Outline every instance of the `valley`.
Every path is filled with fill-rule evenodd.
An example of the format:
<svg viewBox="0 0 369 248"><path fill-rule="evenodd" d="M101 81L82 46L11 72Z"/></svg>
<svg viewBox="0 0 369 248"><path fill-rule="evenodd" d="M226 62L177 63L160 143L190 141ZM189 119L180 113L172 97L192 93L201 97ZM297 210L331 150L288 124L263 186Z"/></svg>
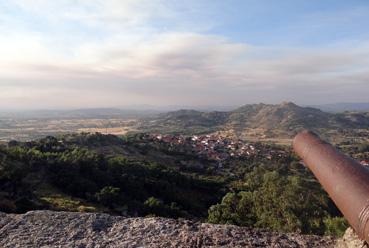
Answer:
<svg viewBox="0 0 369 248"><path fill-rule="evenodd" d="M123 135L136 130L135 128L137 120L133 119L117 119L113 118L99 119L94 118L90 119L52 119L48 118L44 119L24 119L16 118L14 119L4 119L0 120L0 141L18 140L23 141L35 140L50 135L57 135L71 133L76 133L89 132L93 133L97 132L107 134Z"/></svg>
<svg viewBox="0 0 369 248"><path fill-rule="evenodd" d="M182 110L160 113L153 111L133 111L113 109L90 109L75 111L56 111L38 112L25 114L17 113L10 115L0 114L0 141L18 140L25 141L41 138L48 135L54 135L70 133L97 132L106 134L123 135L131 133L153 133L186 135L201 134L211 134L246 140L278 143L287 145L298 131L305 129L313 130L329 141L335 143L346 142L367 142L369 130L369 112L348 112L334 113L324 112L318 109L309 107L302 107L290 102L285 102L276 105L260 104L245 105L230 111L216 111L204 112L193 110Z"/></svg>
<svg viewBox="0 0 369 248"><path fill-rule="evenodd" d="M22 213L32 210L43 210L89 212L101 212L129 217L144 216L156 216L187 219L218 224L229 224L287 232L298 232L309 234L341 236L348 225L339 211L308 169L304 167L300 159L292 152L291 143L294 134L306 128L311 129L333 144L344 153L356 159L366 168L369 164L369 143L368 112L327 113L313 108L300 107L292 103L283 103L278 105L257 104L244 106L228 112L204 112L192 110L181 110L172 112L120 115L97 111L66 113L59 117L53 116L49 113L37 116L14 116L1 119L0 134L2 142L0 146L0 211L11 213Z"/></svg>

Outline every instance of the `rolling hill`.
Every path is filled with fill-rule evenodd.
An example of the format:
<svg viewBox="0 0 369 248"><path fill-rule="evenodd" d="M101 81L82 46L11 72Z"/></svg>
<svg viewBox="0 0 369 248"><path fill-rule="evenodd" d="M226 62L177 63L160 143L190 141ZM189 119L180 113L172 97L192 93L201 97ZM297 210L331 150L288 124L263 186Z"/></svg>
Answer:
<svg viewBox="0 0 369 248"><path fill-rule="evenodd" d="M291 102L285 102L275 105L259 103L261 104L255 104L245 105L229 112L222 111L204 112L192 110L182 110L165 113L143 120L139 126L139 130L151 132L174 133L203 133L219 131L228 131L232 130L236 133L241 133L249 129L260 129L268 131L285 133L289 136L293 135L298 131L306 128L315 130L322 129L356 129L369 127L369 113L361 112L327 113L316 108L299 106Z"/></svg>

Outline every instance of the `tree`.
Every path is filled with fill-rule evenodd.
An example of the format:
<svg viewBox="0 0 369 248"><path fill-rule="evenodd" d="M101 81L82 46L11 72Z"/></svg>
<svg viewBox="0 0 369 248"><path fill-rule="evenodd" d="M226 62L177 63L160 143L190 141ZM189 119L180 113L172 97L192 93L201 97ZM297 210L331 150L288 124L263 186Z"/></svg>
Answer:
<svg viewBox="0 0 369 248"><path fill-rule="evenodd" d="M146 209L147 214L153 215L152 214L161 216L165 216L167 212L167 210L164 203L161 200L154 197L149 197L144 203L144 205Z"/></svg>
<svg viewBox="0 0 369 248"><path fill-rule="evenodd" d="M221 203L211 206L208 212L208 221L212 223L233 224L254 227L266 228L279 231L291 232L292 231L296 232L324 234L325 226L323 219L329 215L328 197L322 190L316 181L312 180L307 176L291 175L291 173L282 174L276 170L270 171L256 167L245 179L243 184L238 183L243 190L237 193L229 193L222 199Z"/></svg>
<svg viewBox="0 0 369 248"><path fill-rule="evenodd" d="M111 207L119 201L120 195L120 189L115 187L109 186L105 186L107 187L102 188L99 192L95 194L96 199L102 204L107 206Z"/></svg>
<svg viewBox="0 0 369 248"><path fill-rule="evenodd" d="M230 224L246 226L253 226L256 220L256 218L253 212L253 193L244 191L237 193L228 193L222 200L222 202L211 207L208 212L208 222L213 223Z"/></svg>

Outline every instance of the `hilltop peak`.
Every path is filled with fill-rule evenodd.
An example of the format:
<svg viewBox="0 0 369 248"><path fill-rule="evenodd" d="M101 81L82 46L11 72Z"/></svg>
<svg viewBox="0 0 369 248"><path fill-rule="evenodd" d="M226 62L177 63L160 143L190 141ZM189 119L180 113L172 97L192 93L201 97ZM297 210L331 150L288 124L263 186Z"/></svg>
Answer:
<svg viewBox="0 0 369 248"><path fill-rule="evenodd" d="M346 127L362 127L368 124L368 116L364 114L358 115L350 115L340 116L324 112L316 108L300 106L290 101L285 101L278 104L267 104L263 103L253 104L247 104L233 110L220 112L218 111L208 112L185 110L176 111L162 114L155 122L153 127L151 122L144 123L141 128L148 130L167 132L200 133L228 130L238 133L247 133L248 129L257 128L261 130L272 130L284 133L288 136L292 136L298 131L304 129L310 129Z"/></svg>
<svg viewBox="0 0 369 248"><path fill-rule="evenodd" d="M279 104L279 106L290 107L301 107L292 102L288 101L283 101L283 102Z"/></svg>
<svg viewBox="0 0 369 248"><path fill-rule="evenodd" d="M254 109L271 108L303 108L293 102L289 101L284 101L282 102L278 104L269 104L263 103L251 104L247 104L243 105L235 110L238 111L236 110L242 111L246 109Z"/></svg>

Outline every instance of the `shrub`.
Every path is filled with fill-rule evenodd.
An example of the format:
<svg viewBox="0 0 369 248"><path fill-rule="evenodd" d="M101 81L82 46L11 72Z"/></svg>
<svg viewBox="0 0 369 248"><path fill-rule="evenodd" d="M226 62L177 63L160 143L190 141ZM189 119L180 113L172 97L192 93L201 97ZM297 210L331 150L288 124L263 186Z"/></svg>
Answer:
<svg viewBox="0 0 369 248"><path fill-rule="evenodd" d="M120 189L115 187L109 186L103 187L100 191L95 194L95 196L98 201L99 202L104 205L111 207L118 201L119 201L120 195Z"/></svg>
<svg viewBox="0 0 369 248"><path fill-rule="evenodd" d="M342 217L328 217L324 219L325 229L325 234L328 235L338 237L342 237L345 231L348 227L349 226L346 220Z"/></svg>

